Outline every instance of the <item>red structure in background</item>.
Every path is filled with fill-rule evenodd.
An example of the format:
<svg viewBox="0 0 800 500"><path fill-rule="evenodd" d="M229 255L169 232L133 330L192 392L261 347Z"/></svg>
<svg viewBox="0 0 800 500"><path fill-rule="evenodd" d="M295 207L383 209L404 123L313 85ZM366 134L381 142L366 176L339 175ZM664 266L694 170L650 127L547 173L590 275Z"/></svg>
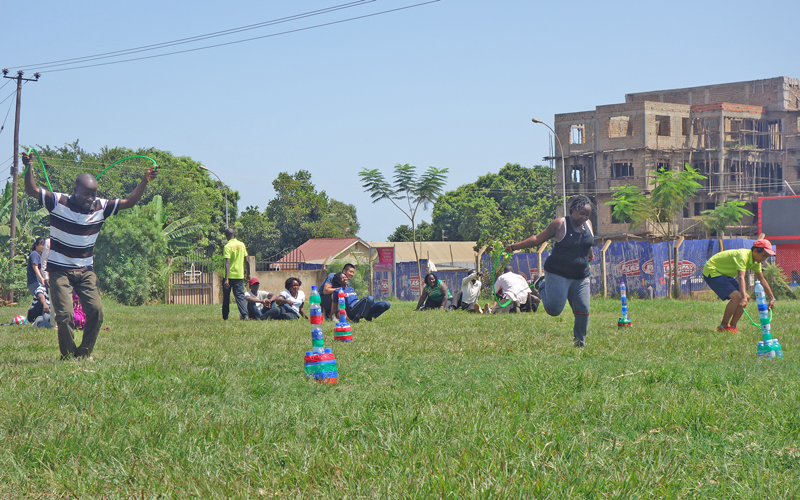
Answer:
<svg viewBox="0 0 800 500"><path fill-rule="evenodd" d="M782 269L788 281L800 284L800 196L779 196L777 197L759 197L758 202L758 223L759 233L763 233L767 239L777 246L776 262Z"/></svg>

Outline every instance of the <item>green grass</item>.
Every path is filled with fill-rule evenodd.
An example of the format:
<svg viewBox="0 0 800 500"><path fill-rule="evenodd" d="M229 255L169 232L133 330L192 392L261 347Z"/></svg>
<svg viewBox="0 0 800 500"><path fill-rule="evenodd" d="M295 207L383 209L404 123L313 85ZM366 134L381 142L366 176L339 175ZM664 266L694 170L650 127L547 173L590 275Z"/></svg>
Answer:
<svg viewBox="0 0 800 500"><path fill-rule="evenodd" d="M339 385L329 387L303 378L303 355L310 345L310 326L305 322L222 322L218 306L161 306L132 308L106 303L105 323L94 354L95 362L59 362L55 331L11 326L0 328L0 498L603 498L800 498L800 366L798 356L800 301L779 301L772 328L785 350L785 361L756 360L757 329L742 321L738 337L714 333L724 308L721 302L631 300L632 330L618 330L619 301L595 299L586 349L572 348L572 314L554 318L539 313L488 317L460 312L412 312L413 304L398 302L376 322L355 324L356 341L333 345L339 368ZM0 308L9 320L24 309ZM325 323L326 339L332 339L332 323Z"/></svg>

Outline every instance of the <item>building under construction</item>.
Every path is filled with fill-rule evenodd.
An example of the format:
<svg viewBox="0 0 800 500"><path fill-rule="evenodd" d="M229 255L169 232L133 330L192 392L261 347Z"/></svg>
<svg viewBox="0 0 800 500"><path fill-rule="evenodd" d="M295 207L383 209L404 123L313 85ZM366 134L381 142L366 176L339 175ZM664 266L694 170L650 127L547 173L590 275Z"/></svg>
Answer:
<svg viewBox="0 0 800 500"><path fill-rule="evenodd" d="M623 104L597 106L593 111L559 114L555 115L555 129L566 160L566 195L587 194L598 207L593 220L597 235L609 239L623 239L630 236L649 237L659 236L653 227L647 225L631 231L628 224L614 219L609 205L614 186L633 185L648 191L657 169L680 169L687 163L707 177L697 197L689 200L682 217L676 222L687 237L700 236L703 230L692 217L729 200L747 201L745 208L756 215L742 220L741 225L727 229L730 235L753 236L757 234L757 201L759 196L775 196L800 190L800 79L780 77L770 79L628 94ZM556 150L557 193L561 191L562 179L561 158Z"/></svg>

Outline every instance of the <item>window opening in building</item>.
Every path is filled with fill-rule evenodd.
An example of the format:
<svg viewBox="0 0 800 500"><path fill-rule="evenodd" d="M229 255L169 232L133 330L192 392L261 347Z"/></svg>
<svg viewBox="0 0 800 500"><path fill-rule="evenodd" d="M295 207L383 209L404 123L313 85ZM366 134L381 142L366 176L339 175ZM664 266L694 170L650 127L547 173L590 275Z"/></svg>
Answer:
<svg viewBox="0 0 800 500"><path fill-rule="evenodd" d="M670 116L664 116L658 115L655 117L656 121L656 128L658 136L671 136L670 125Z"/></svg>
<svg viewBox="0 0 800 500"><path fill-rule="evenodd" d="M584 133L584 125L571 125L570 132L570 144L584 144L585 140Z"/></svg>
<svg viewBox="0 0 800 500"><path fill-rule="evenodd" d="M668 160L664 159L660 159L657 163L657 168L656 166L657 171L669 171L670 169L670 164Z"/></svg>
<svg viewBox="0 0 800 500"><path fill-rule="evenodd" d="M615 178L626 177L633 177L634 173L633 164L629 162L620 162L616 163L613 163L611 169L611 177Z"/></svg>
<svg viewBox="0 0 800 500"><path fill-rule="evenodd" d="M570 172L570 182L576 183L580 183L586 180L586 176L585 174L586 170L585 166L581 165L572 165Z"/></svg>
<svg viewBox="0 0 800 500"><path fill-rule="evenodd" d="M690 129L690 119L687 117L683 117L681 123L681 135L685 136L689 135Z"/></svg>

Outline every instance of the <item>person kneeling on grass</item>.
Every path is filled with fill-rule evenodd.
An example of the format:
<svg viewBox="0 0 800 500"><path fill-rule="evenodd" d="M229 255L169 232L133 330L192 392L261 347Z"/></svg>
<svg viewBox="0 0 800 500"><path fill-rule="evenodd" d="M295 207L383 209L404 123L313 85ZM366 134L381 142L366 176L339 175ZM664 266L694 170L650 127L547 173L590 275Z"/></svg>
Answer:
<svg viewBox="0 0 800 500"><path fill-rule="evenodd" d="M444 309L450 305L451 296L444 280L439 280L434 273L428 273L425 277L424 281L425 285L417 305L416 310Z"/></svg>
<svg viewBox="0 0 800 500"><path fill-rule="evenodd" d="M741 249L729 250L717 253L707 261L702 273L705 281L721 300L730 300L724 311L721 324L717 328L717 332L739 333L737 324L748 302L749 298L746 291L745 274L747 270L753 270L757 279L762 285L769 300L768 306L771 310L776 302L770 287L763 276L761 263L771 256L775 255L770 242L764 238L755 241L751 249Z"/></svg>
<svg viewBox="0 0 800 500"><path fill-rule="evenodd" d="M355 290L349 285L349 281L345 273L337 273L332 280L333 287L341 288L345 294L345 300L346 314L349 320L356 323L362 318L367 321L371 321L385 312L390 308L390 304L385 301L374 302L372 295L359 300ZM332 311L334 315L337 313Z"/></svg>
<svg viewBox="0 0 800 500"><path fill-rule="evenodd" d="M27 319L29 323L35 326L46 327L51 328L50 303L45 286L43 284L34 290L34 295L32 303L27 313Z"/></svg>

